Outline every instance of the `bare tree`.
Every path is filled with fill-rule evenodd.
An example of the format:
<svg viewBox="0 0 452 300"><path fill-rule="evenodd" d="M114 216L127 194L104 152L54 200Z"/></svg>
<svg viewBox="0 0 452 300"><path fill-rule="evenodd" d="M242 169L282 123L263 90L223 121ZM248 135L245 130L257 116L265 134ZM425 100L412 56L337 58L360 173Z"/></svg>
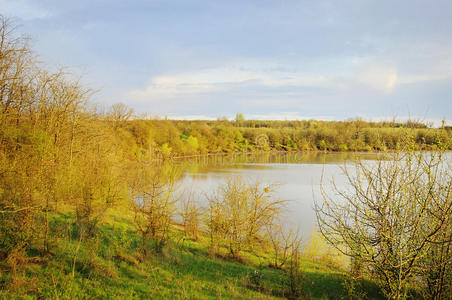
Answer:
<svg viewBox="0 0 452 300"><path fill-rule="evenodd" d="M267 237L271 245L274 255L273 262L270 266L277 268L281 268L290 260L292 255L301 248L301 243L302 241L299 235L298 231L290 230L284 230L284 226L276 224L267 228Z"/></svg>
<svg viewBox="0 0 452 300"><path fill-rule="evenodd" d="M452 202L451 197L452 186L451 169L442 152L421 153L408 151L388 154L387 160L380 159L373 163L356 162L354 174L344 166L343 171L348 180L350 188L340 188L334 185L335 195L331 195L322 189L323 203L316 203L315 208L320 231L327 240L340 251L353 258L354 262L362 265L378 281L387 297L393 299L405 298L408 291L408 284L421 269L430 269L432 265L422 266L422 263L430 263L424 259L441 247L450 247L450 235ZM438 288L443 290L445 282L439 282ZM449 259L443 255L440 266Z"/></svg>
<svg viewBox="0 0 452 300"><path fill-rule="evenodd" d="M185 235L194 239L197 240L201 223L202 212L202 208L198 205L193 197L193 193L186 193L186 197L182 201L182 205L180 213L183 223L184 227Z"/></svg>
<svg viewBox="0 0 452 300"><path fill-rule="evenodd" d="M120 102L112 105L108 113L108 116L114 124L114 127L117 128L121 127L122 125L132 117L134 112L132 108L130 108L125 104Z"/></svg>
<svg viewBox="0 0 452 300"><path fill-rule="evenodd" d="M251 249L256 245L265 241L265 228L272 225L278 220L284 201L272 199L270 187L264 187L258 183L252 184L247 184L241 177L231 179L224 185L220 187L216 195L209 197L209 207L207 225L211 238L212 245L220 244L224 244L232 257L238 257L241 251L245 246Z"/></svg>
<svg viewBox="0 0 452 300"><path fill-rule="evenodd" d="M162 165L158 166L155 165L143 166L138 167L142 170L133 176L141 176L146 174L140 185L133 186L132 199L132 205L134 212L134 222L137 229L140 233L142 237L142 245L145 252L147 248L146 243L149 241L155 242L155 246L160 250L169 238L169 231L173 215L175 211L175 206L177 199L174 198L176 174L175 168L166 168Z"/></svg>

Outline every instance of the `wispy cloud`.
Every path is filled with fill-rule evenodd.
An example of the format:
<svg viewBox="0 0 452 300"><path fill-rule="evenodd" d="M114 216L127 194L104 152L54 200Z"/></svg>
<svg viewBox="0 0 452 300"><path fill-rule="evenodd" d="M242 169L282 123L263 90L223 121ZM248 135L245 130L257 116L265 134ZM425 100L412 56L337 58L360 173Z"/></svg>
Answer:
<svg viewBox="0 0 452 300"><path fill-rule="evenodd" d="M195 72L156 76L152 78L147 86L142 89L136 89L129 92L128 97L136 101L148 101L168 99L195 94L201 94L219 92L245 86L254 86L266 88L291 87L324 87L331 86L335 83L331 81L325 76L316 74L307 74L300 72L274 71L249 70L249 67L236 67L222 67L207 69Z"/></svg>

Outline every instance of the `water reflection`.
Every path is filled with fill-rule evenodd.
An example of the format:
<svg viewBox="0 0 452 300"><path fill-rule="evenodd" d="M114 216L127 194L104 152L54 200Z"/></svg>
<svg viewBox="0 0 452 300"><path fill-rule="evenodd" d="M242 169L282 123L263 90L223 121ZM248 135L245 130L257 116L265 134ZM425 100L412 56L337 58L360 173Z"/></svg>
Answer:
<svg viewBox="0 0 452 300"><path fill-rule="evenodd" d="M384 155L380 153L360 152L332 152L327 153L321 152L296 152L292 153L284 152L266 152L262 153L243 153L224 155L201 156L188 159L182 159L177 161L181 163L195 164L199 166L228 165L234 164L238 165L245 164L292 164L296 163L301 164L323 164L342 163L345 161L361 159L368 160L373 160Z"/></svg>

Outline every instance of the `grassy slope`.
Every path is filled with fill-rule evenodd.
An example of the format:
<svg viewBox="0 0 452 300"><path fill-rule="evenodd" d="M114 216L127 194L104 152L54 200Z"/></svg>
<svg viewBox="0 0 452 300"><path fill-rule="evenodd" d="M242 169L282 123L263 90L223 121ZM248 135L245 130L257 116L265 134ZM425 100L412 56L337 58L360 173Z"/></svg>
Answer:
<svg viewBox="0 0 452 300"><path fill-rule="evenodd" d="M207 252L207 240L202 236L197 242L184 238L181 230L176 228L172 232L173 237L171 245L162 249L161 253L144 257L137 251L140 241L129 219L116 210L100 226L96 237L79 243L71 214L60 213L53 216L52 229L57 237L53 242L53 255L42 257L37 251L30 251L29 257L39 257L18 267L16 279L10 266L5 263L0 264L0 298L13 299L57 298L98 299L125 298L180 299L230 298L241 299L268 299L284 297L287 293L286 274L281 270L268 267L269 257L245 253L241 262L210 256ZM340 299L345 293L343 286L344 278L340 271L305 259L302 264L304 277L303 284L303 291L307 298ZM371 298L375 298L378 292L371 283L368 288ZM254 276L256 270L259 275Z"/></svg>

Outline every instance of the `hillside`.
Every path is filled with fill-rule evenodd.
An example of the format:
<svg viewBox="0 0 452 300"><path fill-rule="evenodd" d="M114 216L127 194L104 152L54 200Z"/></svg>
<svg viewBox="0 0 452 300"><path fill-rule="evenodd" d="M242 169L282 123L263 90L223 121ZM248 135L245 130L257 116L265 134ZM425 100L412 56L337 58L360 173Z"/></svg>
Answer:
<svg viewBox="0 0 452 300"><path fill-rule="evenodd" d="M108 214L94 237L81 238L77 228L74 224L75 218L69 213L54 213L51 218L52 240L50 253L42 253L38 244L28 248L28 255L17 257L14 266L2 261L0 265L0 299L110 299L114 298L131 299L250 299L296 298L300 296L313 299L339 299L346 295L346 277L339 267L327 266L328 261L316 262L304 257L301 263L301 271L296 283L290 281L287 268L278 269L269 266L272 259L272 251L253 253L245 252L240 260L208 254L208 238L202 234L196 241L185 236L181 226L174 225L171 230L171 241L160 249L150 247L151 251L144 255L130 216L125 216L124 211L115 209ZM370 298L379 298L376 286L369 282L362 282Z"/></svg>

